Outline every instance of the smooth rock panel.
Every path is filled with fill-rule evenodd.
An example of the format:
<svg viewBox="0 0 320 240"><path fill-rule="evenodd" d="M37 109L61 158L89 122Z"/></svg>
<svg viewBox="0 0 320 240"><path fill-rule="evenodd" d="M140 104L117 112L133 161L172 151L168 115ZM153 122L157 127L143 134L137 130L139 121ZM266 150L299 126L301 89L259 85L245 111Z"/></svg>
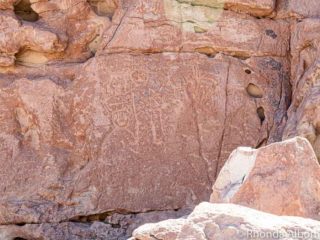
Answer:
<svg viewBox="0 0 320 240"><path fill-rule="evenodd" d="M234 148L244 144L253 147L264 145L268 140L279 137L280 130L275 122L284 117L285 112L283 84L287 80L278 72L286 73L286 61L280 58L252 58L244 60L222 55L210 58L200 54L169 54L136 55L118 54L97 57L83 65L72 81L64 84L41 78L37 80L20 79L1 88L0 114L1 138L1 179L0 188L3 193L0 197L0 222L4 224L26 222L32 223L61 221L77 216L84 216L123 208L131 213L151 210L176 209L195 204L209 198L212 183L227 157Z"/></svg>
<svg viewBox="0 0 320 240"><path fill-rule="evenodd" d="M116 24L105 33L104 41L99 49L102 52L112 53L127 52L143 53L166 52L198 52L211 55L221 52L231 55L243 57L256 56L286 56L288 51L289 29L289 24L285 21L280 20L276 21L268 19L259 19L244 14L240 14L230 11L226 11L222 8L212 8L200 5L193 5L173 0L158 0L154 1L136 0L134 4L130 4L124 12L115 20Z"/></svg>

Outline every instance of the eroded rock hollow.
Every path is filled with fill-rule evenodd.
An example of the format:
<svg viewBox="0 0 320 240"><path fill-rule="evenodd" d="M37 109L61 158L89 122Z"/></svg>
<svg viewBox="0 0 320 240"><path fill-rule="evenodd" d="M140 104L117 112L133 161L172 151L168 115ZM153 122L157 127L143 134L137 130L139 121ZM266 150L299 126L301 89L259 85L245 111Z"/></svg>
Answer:
<svg viewBox="0 0 320 240"><path fill-rule="evenodd" d="M231 152L239 146L258 148L292 137L301 136L309 140L318 158L320 158L319 60L320 22L320 7L316 0L152 0L1 0L0 8L0 239L127 239L135 228L144 223L180 217L201 201L208 201L216 178Z"/></svg>

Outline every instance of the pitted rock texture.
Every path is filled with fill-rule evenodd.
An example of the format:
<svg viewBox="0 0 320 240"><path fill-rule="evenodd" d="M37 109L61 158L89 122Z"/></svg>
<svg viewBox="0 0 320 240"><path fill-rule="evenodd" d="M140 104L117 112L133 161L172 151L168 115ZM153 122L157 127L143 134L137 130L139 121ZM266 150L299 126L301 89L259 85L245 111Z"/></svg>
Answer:
<svg viewBox="0 0 320 240"><path fill-rule="evenodd" d="M262 211L278 215L297 216L320 219L318 210L320 207L320 167L311 145L305 138L297 137L280 143L275 143L257 150L240 147L233 152L221 171L213 187L213 191L210 201L214 203L219 202L239 204Z"/></svg>
<svg viewBox="0 0 320 240"><path fill-rule="evenodd" d="M290 12L299 10L295 1L253 0L204 1L200 0L87 0L19 1L5 0L0 3L0 225L27 224L34 225L68 223L76 217L93 215L113 211L139 212L180 209L209 199L212 185L230 153L236 148L243 145L257 148L293 135L305 135L299 126L306 120L298 113L304 111L298 92L309 88L299 86L302 75L317 59L317 33L311 29L317 24L316 14L317 6L304 9L298 16ZM308 138L316 149L317 143L317 120L308 120ZM295 93L288 117L287 110L291 103L291 84ZM309 100L312 107L316 97Z"/></svg>
<svg viewBox="0 0 320 240"><path fill-rule="evenodd" d="M186 218L182 218L174 220L168 220L157 223L144 225L134 231L133 236L130 240L152 240L156 239L163 240L183 240L187 239L198 240L224 240L228 239L237 240L264 239L276 240L278 239L285 240L290 239L294 240L303 239L318 240L320 233L320 223L314 220L296 217L286 217L269 214L241 206L230 204L212 204L204 202L197 206L191 214Z"/></svg>

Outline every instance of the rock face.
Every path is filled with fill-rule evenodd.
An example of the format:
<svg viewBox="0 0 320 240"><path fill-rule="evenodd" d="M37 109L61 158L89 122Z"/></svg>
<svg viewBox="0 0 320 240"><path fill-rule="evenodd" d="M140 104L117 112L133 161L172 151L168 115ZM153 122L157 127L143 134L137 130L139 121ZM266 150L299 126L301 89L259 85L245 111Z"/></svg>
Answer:
<svg viewBox="0 0 320 240"><path fill-rule="evenodd" d="M183 240L187 239L202 240L222 240L229 239L238 240L261 239L268 239L272 240L281 239L306 239L315 240L319 239L320 231L320 223L317 221L296 217L282 217L258 211L238 205L228 204L219 204L201 203L188 217L175 220L169 220L154 224L147 224L134 231L132 240L152 240L156 239L165 240Z"/></svg>
<svg viewBox="0 0 320 240"><path fill-rule="evenodd" d="M99 42L99 38L105 29L111 26L110 18L97 16L86 1L32 1L24 0L13 2L8 2L5 0L4 4L0 3L0 7L5 10L0 10L0 28L2 33L0 43L0 67L10 67L17 63L21 65L36 66L42 65L57 60L69 62L83 61L91 57L96 50L95 43ZM37 17L30 16L31 13ZM5 68L1 71L7 70Z"/></svg>
<svg viewBox="0 0 320 240"><path fill-rule="evenodd" d="M292 103L288 112L289 119L284 134L284 139L297 135L305 137L310 141L313 146L317 156L320 160L320 154L319 121L319 111L318 107L319 99L319 76L319 44L320 36L317 32L316 29L320 27L320 21L317 19L305 19L292 25L292 30L291 46L292 50L292 68L291 73L292 77L291 81L294 92L292 99Z"/></svg>
<svg viewBox="0 0 320 240"><path fill-rule="evenodd" d="M307 4L292 0L215 0L49 0L1 0L0 6L0 224L9 236L25 238L66 239L74 238L72 231L62 229L86 229L93 234L91 224L70 222L80 217L104 214L111 212L134 213L181 209L209 199L212 185L230 153L239 146L258 148L285 138L300 135L307 137L318 154L317 114L314 107L317 102L316 87L308 83L317 81L316 72L318 48L316 31L318 8L311 0ZM291 105L291 85L294 91L293 104ZM79 239L88 237L79 233ZM19 229L26 235L19 236ZM305 95L309 90L314 93ZM19 228L15 224L25 225Z"/></svg>
<svg viewBox="0 0 320 240"><path fill-rule="evenodd" d="M320 9L317 0L307 0L303 1L297 0L278 0L277 3L277 8L278 12L277 13L278 17L283 18L293 17L298 19L307 18L314 18L314 17L318 18L320 15Z"/></svg>
<svg viewBox="0 0 320 240"><path fill-rule="evenodd" d="M115 209L124 209L135 212L164 208L175 209L209 198L211 185L218 167L218 159L223 157L241 142L255 147L268 138L268 133L276 130L273 117L276 113L281 99L281 79L270 65L275 62L269 59L252 59L248 63L234 58L221 55L211 58L197 54L155 54L151 56L133 56L126 54L117 54L106 57L100 56L83 65L81 73L67 86L57 84L44 78L38 80L20 79L3 87L0 93L4 101L0 102L2 117L2 175L4 179L0 185L4 192L0 200L0 223L39 222L61 221L80 215L88 215ZM262 67L268 67L272 82L266 83L263 75L259 73ZM240 125L245 127L238 132L238 137L233 137L233 129ZM198 181L189 181L191 174ZM16 211L23 206L24 212ZM273 91L278 87L278 93ZM21 195L15 196L18 191ZM250 69L251 73L245 73Z"/></svg>
<svg viewBox="0 0 320 240"><path fill-rule="evenodd" d="M123 15L120 27L113 36L106 44L102 44L103 52L111 53L118 52L152 53L157 52L199 52L209 55L213 55L219 52L223 52L227 54L240 57L261 56L272 56L285 57L288 50L289 25L284 20L273 21L269 19L259 19L246 15L236 13L232 11L223 11L222 8L214 8L206 6L207 4L194 5L187 4L182 1L168 0L157 0L153 1L141 0L136 0L136 4L131 4ZM112 27L107 32L111 36Z"/></svg>
<svg viewBox="0 0 320 240"><path fill-rule="evenodd" d="M317 159L309 142L301 137L297 137L280 143L275 143L257 150L241 147L233 152L221 171L213 187L213 191L210 202L218 202L233 203L242 205L278 215L284 215L299 216L311 218L320 219L319 213L320 203L320 168Z"/></svg>
<svg viewBox="0 0 320 240"><path fill-rule="evenodd" d="M0 226L0 239L29 239L33 240L38 239L55 240L59 239L86 240L127 240L131 235L134 229L146 223L153 223L169 219L174 219L189 214L190 210L184 209L186 210L172 211L167 211L133 214L124 214L114 213L97 215L85 216L75 219L70 222L33 224L28 224L21 226L14 225L6 226Z"/></svg>
<svg viewBox="0 0 320 240"><path fill-rule="evenodd" d="M281 138L282 126L278 124L284 118L290 91L285 91L289 66L285 56L288 49L289 30L287 22L262 19L214 8L200 3L195 4L172 1L105 2L105 8L97 7L97 3L91 8L89 2L32 2L30 6L40 17L36 22L26 22L23 16L17 14L17 6L9 7L1 13L4 19L0 24L5 28L2 51L4 53L0 109L1 113L1 184L0 224L61 222L79 216L101 213L118 209L134 212L168 209L177 209L208 199L212 182L230 152L236 147L243 144L255 147ZM250 12L254 15L265 15L273 9L273 3L251 5L246 9L245 2L227 3L231 10L239 6L241 12ZM87 58L93 39L102 28L101 40L96 42L96 56L82 64L73 63ZM54 53L47 58L46 64L39 62L46 53ZM183 26L175 22L181 14ZM19 33L17 42L8 40ZM101 16L102 10L109 12L108 16ZM62 15L57 22L48 21ZM19 11L26 13L26 9L20 6ZM196 22L188 26L193 17ZM197 181L190 181L190 176L194 177ZM245 31L240 26L249 26ZM239 34L236 39L230 34ZM7 67L15 62L15 66ZM27 62L31 59L37 62Z"/></svg>

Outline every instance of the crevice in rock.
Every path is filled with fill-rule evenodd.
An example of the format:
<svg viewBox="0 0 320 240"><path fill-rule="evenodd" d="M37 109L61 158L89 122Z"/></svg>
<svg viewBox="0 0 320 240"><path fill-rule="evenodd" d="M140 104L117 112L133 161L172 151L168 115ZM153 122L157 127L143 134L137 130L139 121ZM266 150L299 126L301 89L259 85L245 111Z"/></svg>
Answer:
<svg viewBox="0 0 320 240"><path fill-rule="evenodd" d="M154 235L152 234L149 236L153 238L151 239L158 240L164 240L159 238L158 238Z"/></svg>
<svg viewBox="0 0 320 240"><path fill-rule="evenodd" d="M257 114L261 122L261 126L262 125L266 118L265 113L265 111L263 107L259 107L258 109L257 107Z"/></svg>
<svg viewBox="0 0 320 240"><path fill-rule="evenodd" d="M19 0L14 6L14 11L17 16L22 20L31 22L35 22L39 19L39 15L31 8L31 5L30 0Z"/></svg>
<svg viewBox="0 0 320 240"><path fill-rule="evenodd" d="M225 112L224 119L223 128L220 141L219 144L219 151L217 159L216 170L215 174L214 179L216 179L219 173L219 167L221 159L222 150L224 142L225 130L227 122L228 108L228 87L229 83L230 67L231 63L229 61L228 63L228 67L227 72L226 81L225 98L226 96L225 103Z"/></svg>
<svg viewBox="0 0 320 240"><path fill-rule="evenodd" d="M207 158L204 156L203 151L201 137L201 131L199 125L199 120L198 113L197 109L195 105L195 101L193 97L192 92L191 93L187 87L187 90L186 90L188 98L190 99L193 117L193 121L195 125L196 129L196 134L198 145L198 154L200 158L201 158L205 165L207 170L205 174L206 174L207 181L212 184L213 182L210 177L209 172L210 166ZM192 168L193 168L192 164L190 164ZM187 80L184 81L187 83ZM195 168L194 171L196 171Z"/></svg>
<svg viewBox="0 0 320 240"><path fill-rule="evenodd" d="M25 223L18 223L15 225L19 226L23 226L27 224Z"/></svg>
<svg viewBox="0 0 320 240"><path fill-rule="evenodd" d="M119 22L116 26L113 32L111 37L109 39L105 45L102 49L105 50L109 45L112 41L116 35L118 31L120 26L121 26L124 19L128 11L128 9L125 9L123 14L122 14L121 18Z"/></svg>
<svg viewBox="0 0 320 240"><path fill-rule="evenodd" d="M107 217L115 213L113 212L106 212L102 213L89 215L77 216L70 219L70 222L79 222L83 223L88 222L101 221L101 222L105 221Z"/></svg>
<svg viewBox="0 0 320 240"><path fill-rule="evenodd" d="M273 60L268 61L268 65L274 70L278 70L279 79L281 79L281 85L278 105L278 109L273 117L273 121L270 128L273 132L270 138L270 130L268 130L267 144L271 143L276 142L282 141L283 133L285 129L288 118L288 110L292 103L292 99L293 95L291 82L290 81L292 69L292 61L291 50L292 46L291 45L291 40L292 36L291 30L288 39L288 46L287 57L289 68L287 71L278 61Z"/></svg>
<svg viewBox="0 0 320 240"><path fill-rule="evenodd" d="M256 146L255 149L258 149L265 145L267 142L268 138L266 138L262 139Z"/></svg>

